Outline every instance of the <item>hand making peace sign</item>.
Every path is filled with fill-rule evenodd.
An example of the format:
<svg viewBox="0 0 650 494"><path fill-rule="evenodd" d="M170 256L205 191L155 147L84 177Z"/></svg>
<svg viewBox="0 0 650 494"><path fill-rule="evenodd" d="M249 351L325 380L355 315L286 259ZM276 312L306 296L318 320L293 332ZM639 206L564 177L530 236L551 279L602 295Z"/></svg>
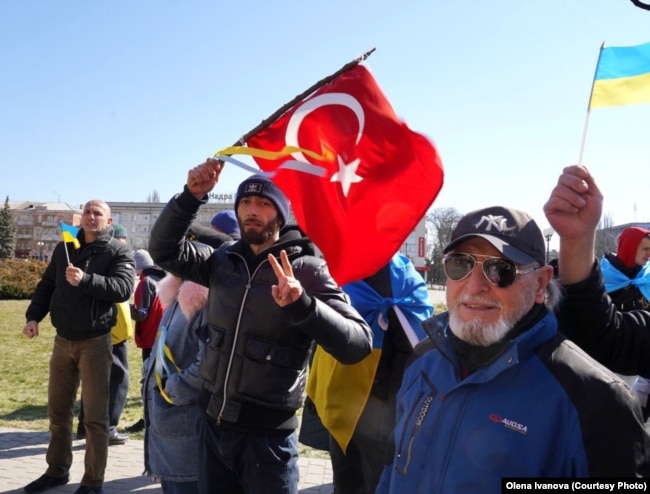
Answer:
<svg viewBox="0 0 650 494"><path fill-rule="evenodd" d="M303 290L301 283L293 275L293 271L285 249L280 252L282 267L272 254L268 254L269 261L278 279L278 284L272 286L272 295L277 304L281 307L287 306L300 298L302 294Z"/></svg>

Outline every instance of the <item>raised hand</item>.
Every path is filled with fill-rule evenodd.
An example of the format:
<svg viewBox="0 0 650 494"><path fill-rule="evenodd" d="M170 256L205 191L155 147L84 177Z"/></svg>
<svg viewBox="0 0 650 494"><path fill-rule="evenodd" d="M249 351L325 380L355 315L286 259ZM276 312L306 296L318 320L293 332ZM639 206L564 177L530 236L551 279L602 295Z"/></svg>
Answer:
<svg viewBox="0 0 650 494"><path fill-rule="evenodd" d="M203 198L206 194L212 190L218 181L219 177L224 165L223 162L214 158L207 158L205 162L192 168L188 173L187 185L190 192L199 199Z"/></svg>
<svg viewBox="0 0 650 494"><path fill-rule="evenodd" d="M293 275L293 270L285 250L282 250L280 254L282 265L280 265L275 257L270 253L268 256L269 261L278 279L278 284L271 287L272 295L277 304L281 307L288 305L297 300L301 297L303 290L301 283Z"/></svg>
<svg viewBox="0 0 650 494"><path fill-rule="evenodd" d="M544 212L550 224L560 237L569 238L593 233L597 227L602 212L603 196L587 168L582 165L574 165L564 168L550 197L544 206Z"/></svg>
<svg viewBox="0 0 650 494"><path fill-rule="evenodd" d="M544 207L545 214L552 227L559 234L560 244L558 263L558 276L561 283L566 285L577 283L586 279L592 271L595 257L595 232L602 213L603 196L587 168L581 165L573 165L565 168Z"/></svg>

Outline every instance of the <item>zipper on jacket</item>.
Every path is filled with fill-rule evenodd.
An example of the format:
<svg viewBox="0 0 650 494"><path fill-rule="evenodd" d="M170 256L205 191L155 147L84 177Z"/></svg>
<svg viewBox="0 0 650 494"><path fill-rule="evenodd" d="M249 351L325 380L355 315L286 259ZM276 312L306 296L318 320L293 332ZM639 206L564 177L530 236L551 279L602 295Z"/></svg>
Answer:
<svg viewBox="0 0 650 494"><path fill-rule="evenodd" d="M408 470L412 457L412 450L414 442L421 429L421 427L429 411L431 403L432 403L435 395L429 394L424 400L420 408L413 428L407 444L405 454L404 452L405 459L403 467L399 466L395 467L397 472L402 475L407 475Z"/></svg>
<svg viewBox="0 0 650 494"><path fill-rule="evenodd" d="M248 265L243 257L237 253L230 253L241 258L248 273L249 277L245 292L240 307L232 346L224 380L223 391L223 397L222 404L216 419L217 426L221 425L221 421L227 401L227 394L228 384L231 372L234 355L237 345L237 343L243 311L249 292L250 292L252 280L261 267L266 263L268 263L268 259L262 261L251 275Z"/></svg>

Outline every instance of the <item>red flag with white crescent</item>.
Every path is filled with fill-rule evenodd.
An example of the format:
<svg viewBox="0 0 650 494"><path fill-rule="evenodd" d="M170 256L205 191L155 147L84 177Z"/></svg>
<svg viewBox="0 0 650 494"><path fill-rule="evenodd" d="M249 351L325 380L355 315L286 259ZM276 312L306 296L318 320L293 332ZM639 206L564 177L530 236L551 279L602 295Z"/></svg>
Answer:
<svg viewBox="0 0 650 494"><path fill-rule="evenodd" d="M280 151L288 145L299 149L292 154L278 159L253 158L264 172L275 172L271 179L287 194L298 224L320 249L334 278L340 285L365 278L387 264L426 213L443 185L443 167L436 149L426 137L409 129L398 117L367 68L361 65L356 65L293 107L272 124L249 139L246 146L267 151Z"/></svg>

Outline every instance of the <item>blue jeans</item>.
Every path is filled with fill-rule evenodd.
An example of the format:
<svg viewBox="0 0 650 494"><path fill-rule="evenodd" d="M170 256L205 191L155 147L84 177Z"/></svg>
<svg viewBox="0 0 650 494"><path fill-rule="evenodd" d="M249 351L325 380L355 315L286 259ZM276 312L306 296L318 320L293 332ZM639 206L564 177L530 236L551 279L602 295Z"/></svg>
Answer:
<svg viewBox="0 0 650 494"><path fill-rule="evenodd" d="M48 390L48 412L50 423L50 440L46 455L48 466L46 473L51 476L60 477L67 475L72 463L72 441L73 409L80 381L82 385L82 398L84 403L86 438L84 463L85 472L80 484L90 486L99 486L103 484L108 452L108 426L109 377L112 357L111 350L111 335L107 334L86 340L66 340L56 334L51 357Z"/></svg>
<svg viewBox="0 0 650 494"><path fill-rule="evenodd" d="M293 430L278 434L268 435L237 431L218 426L214 420L207 416L200 422L199 437L199 490L200 494L297 494L299 477L298 458L298 447L296 434Z"/></svg>
<svg viewBox="0 0 650 494"><path fill-rule="evenodd" d="M161 483L161 487L164 494L199 494L198 483L197 481L189 482L176 482L163 480Z"/></svg>

